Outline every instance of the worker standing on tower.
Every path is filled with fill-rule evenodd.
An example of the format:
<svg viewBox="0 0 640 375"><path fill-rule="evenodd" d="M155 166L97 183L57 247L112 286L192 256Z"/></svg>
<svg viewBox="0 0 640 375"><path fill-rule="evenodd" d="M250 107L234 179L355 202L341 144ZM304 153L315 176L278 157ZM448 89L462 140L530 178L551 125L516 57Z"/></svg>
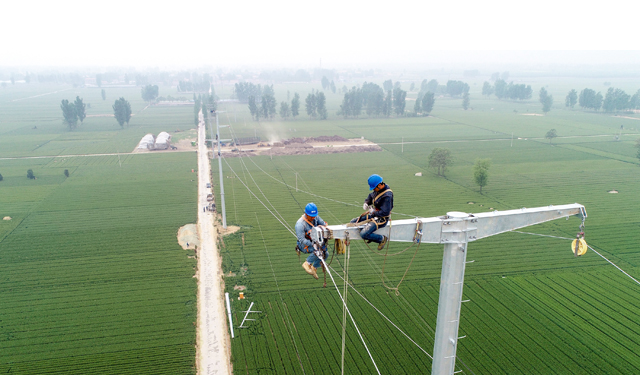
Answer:
<svg viewBox="0 0 640 375"><path fill-rule="evenodd" d="M317 206L313 203L308 203L305 207L305 212L298 220L295 225L295 230L297 238L297 245L296 249L301 252L310 254L302 265L305 271L311 275L316 279L318 279L317 271L316 270L322 266L322 262L318 255L321 255L325 260L327 257L327 250L326 245L321 245L313 242L311 239L310 233L313 227L320 225L327 225L318 214Z"/></svg>
<svg viewBox="0 0 640 375"><path fill-rule="evenodd" d="M389 186L383 182L383 178L380 175L374 174L368 178L368 185L372 191L365 200L362 208L366 210L360 217L352 219L351 222L357 225L365 224L361 230L360 235L363 239L369 242L374 242L378 243L378 250L382 250L387 242L388 237L373 233L378 229L385 227L388 223L393 206L393 193Z"/></svg>

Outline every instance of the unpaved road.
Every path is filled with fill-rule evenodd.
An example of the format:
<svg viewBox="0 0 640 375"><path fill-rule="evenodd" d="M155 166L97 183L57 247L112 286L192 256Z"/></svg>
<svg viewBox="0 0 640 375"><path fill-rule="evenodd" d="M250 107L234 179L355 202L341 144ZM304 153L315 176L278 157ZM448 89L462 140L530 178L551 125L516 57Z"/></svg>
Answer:
<svg viewBox="0 0 640 375"><path fill-rule="evenodd" d="M196 363L197 361L198 374L231 375L230 352L230 341L223 295L221 261L218 253L213 214L209 211L203 212L203 207L207 205L206 197L211 189L206 188L206 184L210 182L210 164L205 142L205 127L201 114L198 129L198 231L201 245L197 252L198 262L198 318Z"/></svg>

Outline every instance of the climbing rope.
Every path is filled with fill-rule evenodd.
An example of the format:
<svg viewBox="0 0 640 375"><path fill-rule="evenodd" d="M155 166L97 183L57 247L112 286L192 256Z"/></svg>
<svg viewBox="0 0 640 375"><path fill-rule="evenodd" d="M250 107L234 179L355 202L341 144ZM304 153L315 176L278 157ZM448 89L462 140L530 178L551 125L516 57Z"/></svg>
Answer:
<svg viewBox="0 0 640 375"><path fill-rule="evenodd" d="M381 280L384 287L390 290L394 290L396 296L400 295L399 291L399 287L404 280L416 256L420 246L421 242L422 233L421 229L422 223L419 219L416 223L416 228L412 244L403 250L393 254L388 254L389 244L391 241L391 235L392 223L393 222L389 221L389 236L386 243L385 247L385 251L383 264L381 274ZM384 280L385 276L385 272L386 262L388 256L393 256L401 254L415 245L417 245L414 253L401 279L395 287L389 287ZM364 241L365 245L373 252L379 255L383 255L373 251L369 246L366 241Z"/></svg>
<svg viewBox="0 0 640 375"><path fill-rule="evenodd" d="M338 288L336 283L330 271L328 266L327 268L327 272L329 275L336 290L337 291L345 309L347 312L357 332L375 368L378 375L380 375L380 372L366 343L351 313L348 308L344 299ZM320 258L323 264L326 266L324 259Z"/></svg>
<svg viewBox="0 0 640 375"><path fill-rule="evenodd" d="M408 339L417 347L431 359L433 359L433 357L410 337L383 313L374 305L359 291L355 288L352 284L348 283L348 286L355 292L377 312L394 327ZM335 272L338 277L342 278L332 267L328 267Z"/></svg>
<svg viewBox="0 0 640 375"><path fill-rule="evenodd" d="M345 241L343 242L340 241L339 243L343 243L347 250L344 253L345 257L344 278L344 287L343 291L344 299L343 314L342 337L342 345L341 374L344 375L344 359L345 349L346 327L346 311L348 291L348 272L350 256L350 244L349 235L346 231L345 237Z"/></svg>

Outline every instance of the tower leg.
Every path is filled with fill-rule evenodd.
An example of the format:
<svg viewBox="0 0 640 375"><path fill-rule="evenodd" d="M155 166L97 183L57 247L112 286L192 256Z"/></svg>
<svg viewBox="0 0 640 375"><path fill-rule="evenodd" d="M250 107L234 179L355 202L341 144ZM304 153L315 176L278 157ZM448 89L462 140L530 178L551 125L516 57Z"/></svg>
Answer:
<svg viewBox="0 0 640 375"><path fill-rule="evenodd" d="M467 242L445 244L440 287L436 332L435 336L432 369L432 375L448 375L454 373L460 315L467 247Z"/></svg>

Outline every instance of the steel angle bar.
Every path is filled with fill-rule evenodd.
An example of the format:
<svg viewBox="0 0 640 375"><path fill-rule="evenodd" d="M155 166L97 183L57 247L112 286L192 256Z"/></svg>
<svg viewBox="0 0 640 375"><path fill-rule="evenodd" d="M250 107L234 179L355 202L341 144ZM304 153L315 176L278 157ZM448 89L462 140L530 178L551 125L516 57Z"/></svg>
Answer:
<svg viewBox="0 0 640 375"><path fill-rule="evenodd" d="M575 203L566 205L540 207L534 208L523 208L514 210L489 212L487 213L474 214L472 220L477 229L476 239L484 238L498 234L530 226L565 217L577 215L584 215L586 218L586 211L583 205Z"/></svg>

